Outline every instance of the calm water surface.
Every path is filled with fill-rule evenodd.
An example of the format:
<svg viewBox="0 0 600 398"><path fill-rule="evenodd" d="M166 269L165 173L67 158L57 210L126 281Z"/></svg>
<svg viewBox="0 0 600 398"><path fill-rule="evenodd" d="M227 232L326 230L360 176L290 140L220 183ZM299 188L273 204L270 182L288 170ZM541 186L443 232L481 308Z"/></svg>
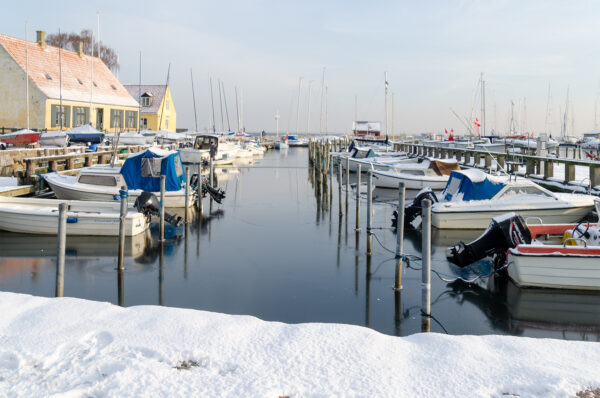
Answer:
<svg viewBox="0 0 600 398"><path fill-rule="evenodd" d="M362 231L355 232L355 190L350 189L348 218L345 207L345 184L342 193L344 216L339 218L337 178L333 180L331 201L328 193L330 186L320 189L307 165L307 149L293 148L287 151L271 151L262 158L217 170L218 184L227 191L227 197L222 205L204 200L204 219L193 214L191 223L181 231L181 236L167 241L162 251L150 233L127 239L126 266L123 281L123 296L119 298L116 268L117 237L68 237L64 295L125 305L152 304L256 316L265 320L293 323L308 322L331 322L364 325L390 335L407 335L421 331L420 290L421 271L409 268L403 271L403 291L397 295L392 288L394 279L394 260L395 236L389 228L396 193L376 190L374 225L376 237L370 261L366 255L366 223L365 174L362 183L361 213ZM432 331L453 334L505 334L576 339L600 340L600 294L538 289L520 289L504 278L483 278L472 284L446 282L432 274ZM53 297L56 271L56 237L41 237L0 232L0 290ZM433 266L444 278L471 277L489 272L489 263L484 261L469 270L459 270L445 261L445 249L460 240L471 241L482 231L433 231ZM419 232L407 232L404 249L407 253L421 256L421 237Z"/></svg>

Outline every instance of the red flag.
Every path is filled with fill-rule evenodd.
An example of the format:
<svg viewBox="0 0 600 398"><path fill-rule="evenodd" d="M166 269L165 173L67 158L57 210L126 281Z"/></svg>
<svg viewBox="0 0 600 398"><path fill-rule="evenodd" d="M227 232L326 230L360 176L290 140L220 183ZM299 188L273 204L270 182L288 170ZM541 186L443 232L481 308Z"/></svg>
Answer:
<svg viewBox="0 0 600 398"><path fill-rule="evenodd" d="M455 132L453 131L455 130L451 129L451 133Z"/></svg>
<svg viewBox="0 0 600 398"><path fill-rule="evenodd" d="M448 132L446 128L445 130L445 134L448 134Z"/></svg>
<svg viewBox="0 0 600 398"><path fill-rule="evenodd" d="M532 131L531 134L531 138L534 138L534 135Z"/></svg>

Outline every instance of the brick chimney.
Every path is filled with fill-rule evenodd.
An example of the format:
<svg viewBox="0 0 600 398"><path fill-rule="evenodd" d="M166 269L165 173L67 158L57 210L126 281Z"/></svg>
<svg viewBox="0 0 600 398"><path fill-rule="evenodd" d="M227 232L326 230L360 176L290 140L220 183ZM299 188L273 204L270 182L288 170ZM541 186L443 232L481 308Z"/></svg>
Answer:
<svg viewBox="0 0 600 398"><path fill-rule="evenodd" d="M46 48L45 33L45 31L36 31L37 38L37 42L42 48Z"/></svg>
<svg viewBox="0 0 600 398"><path fill-rule="evenodd" d="M83 55L83 42L79 41L77 44L76 49L79 56L82 57Z"/></svg>

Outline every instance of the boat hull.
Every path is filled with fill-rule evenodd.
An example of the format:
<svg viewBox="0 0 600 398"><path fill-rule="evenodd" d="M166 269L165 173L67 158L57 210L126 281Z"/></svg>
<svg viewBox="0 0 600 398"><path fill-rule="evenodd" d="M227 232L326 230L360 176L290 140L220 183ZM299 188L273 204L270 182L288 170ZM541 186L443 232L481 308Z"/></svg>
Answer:
<svg viewBox="0 0 600 398"><path fill-rule="evenodd" d="M580 248L579 252L586 252L590 254L569 254L561 246L555 247L542 247L546 253L521 253L519 248L509 250L507 259L508 265L508 274L518 285L526 287L541 287L586 290L600 290L600 248ZM562 250L564 253L557 252Z"/></svg>
<svg viewBox="0 0 600 398"><path fill-rule="evenodd" d="M119 236L120 203L100 203L43 199L21 198L1 198L0 203L0 229L11 232L30 234L56 235L58 231L58 203L66 203L70 206L67 215L67 235ZM143 232L147 229L147 223L143 214L130 210L125 219L124 232L126 236L134 236Z"/></svg>
<svg viewBox="0 0 600 398"><path fill-rule="evenodd" d="M73 184L74 178L52 173L44 175L44 179L52 189L58 199L109 202L115 202L119 194L119 188L105 187L105 190L100 190L94 186L85 187L86 184ZM185 207L185 193L183 189L175 192L169 191L165 192L165 207ZM134 203L137 198L144 191L140 190L129 190L128 192L130 203ZM192 206L194 202L191 197L187 205ZM158 196L161 194L156 192L154 194Z"/></svg>
<svg viewBox="0 0 600 398"><path fill-rule="evenodd" d="M426 187L430 187L433 191L444 189L448 180L448 176L412 176L401 173L396 174L388 173L383 173L375 171L373 174L373 183L376 188L398 189L399 182L404 182L406 189L420 190Z"/></svg>
<svg viewBox="0 0 600 398"><path fill-rule="evenodd" d="M433 206L431 216L432 226L439 229L486 229L489 225L493 217L500 216L508 212L514 212L520 214L525 220L529 217L541 219L544 224L561 224L577 222L586 215L593 209L593 205L588 206L540 209L525 209L516 207L508 208L498 208L486 210L485 211L472 209L467 207L458 211L443 211L439 207Z"/></svg>
<svg viewBox="0 0 600 398"><path fill-rule="evenodd" d="M11 133L4 135L0 135L0 142L4 142L4 143L12 145L16 147L24 147L30 144L33 144L38 142L40 138L40 132L31 132L29 133L22 133L14 135L10 134Z"/></svg>

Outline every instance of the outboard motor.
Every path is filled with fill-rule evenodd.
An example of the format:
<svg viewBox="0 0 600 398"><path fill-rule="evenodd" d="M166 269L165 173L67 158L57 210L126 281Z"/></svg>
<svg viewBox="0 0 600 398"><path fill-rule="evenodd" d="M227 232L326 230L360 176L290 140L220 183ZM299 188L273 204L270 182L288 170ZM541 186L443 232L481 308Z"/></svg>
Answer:
<svg viewBox="0 0 600 398"><path fill-rule="evenodd" d="M413 221L420 217L422 212L421 205L422 200L429 199L433 203L437 203L438 201L437 197L433 191L430 187L426 187L421 190L414 199L413 202L405 207L404 222L405 228L415 228ZM392 227L394 228L396 227L398 218L397 210L393 212Z"/></svg>
<svg viewBox="0 0 600 398"><path fill-rule="evenodd" d="M197 187L200 179L202 184L202 197L205 197L207 193L218 203L221 204L223 199L225 198L225 193L222 189L213 187L209 185L207 178L202 176L199 177L198 174L193 174L190 179L190 185L193 187Z"/></svg>
<svg viewBox="0 0 600 398"><path fill-rule="evenodd" d="M520 244L530 244L532 240L531 234L522 217L514 213L509 213L493 218L489 226L483 234L476 240L468 244L461 241L453 247L447 249L446 254L447 259L454 264L460 267L464 267L469 265L488 256L494 256L494 264L498 267L504 265L506 253L509 248L513 248Z"/></svg>
<svg viewBox="0 0 600 398"><path fill-rule="evenodd" d="M156 196L151 192L144 191L136 200L134 206L140 213L144 214L147 220L149 221L153 215L156 216L160 216L160 206L159 201ZM169 214L165 212L165 221L174 226L179 227L182 223L182 217Z"/></svg>

